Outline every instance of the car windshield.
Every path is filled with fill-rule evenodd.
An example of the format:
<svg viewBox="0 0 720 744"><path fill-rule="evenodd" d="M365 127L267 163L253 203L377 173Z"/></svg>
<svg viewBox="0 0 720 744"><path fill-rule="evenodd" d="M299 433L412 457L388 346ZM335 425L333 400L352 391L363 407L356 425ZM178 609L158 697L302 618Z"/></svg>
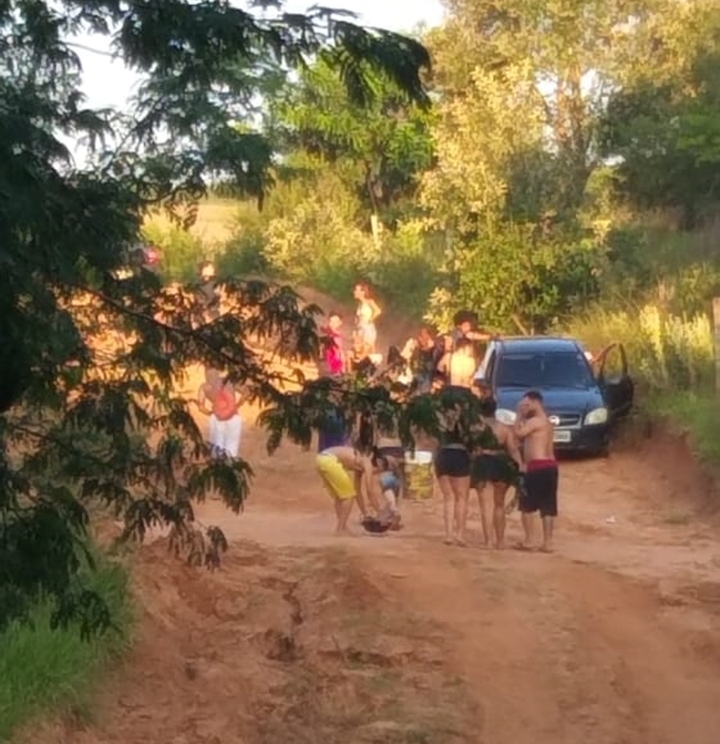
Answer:
<svg viewBox="0 0 720 744"><path fill-rule="evenodd" d="M501 387L544 388L578 388L585 389L595 384L586 359L581 352L569 351L556 351L558 352L516 353L503 354L499 360L496 384Z"/></svg>

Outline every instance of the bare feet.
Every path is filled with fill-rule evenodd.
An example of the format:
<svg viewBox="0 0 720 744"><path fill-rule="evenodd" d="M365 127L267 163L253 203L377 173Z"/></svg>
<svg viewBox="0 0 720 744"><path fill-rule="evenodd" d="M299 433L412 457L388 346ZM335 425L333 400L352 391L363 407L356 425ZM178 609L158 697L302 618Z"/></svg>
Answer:
<svg viewBox="0 0 720 744"><path fill-rule="evenodd" d="M553 552L553 549L551 545L542 545L539 549L539 551L545 553L549 554Z"/></svg>
<svg viewBox="0 0 720 744"><path fill-rule="evenodd" d="M453 545L453 539L449 537L447 537L443 539L443 544L446 545L450 546Z"/></svg>
<svg viewBox="0 0 720 744"><path fill-rule="evenodd" d="M466 548L467 546L467 542L462 538L457 537L456 539L455 537L454 543L456 546Z"/></svg>
<svg viewBox="0 0 720 744"><path fill-rule="evenodd" d="M522 543L518 543L514 545L514 549L523 552L537 552L537 548L533 546Z"/></svg>
<svg viewBox="0 0 720 744"><path fill-rule="evenodd" d="M353 536L353 534L347 527L345 528L340 528L336 529L334 535L338 537L342 537Z"/></svg>

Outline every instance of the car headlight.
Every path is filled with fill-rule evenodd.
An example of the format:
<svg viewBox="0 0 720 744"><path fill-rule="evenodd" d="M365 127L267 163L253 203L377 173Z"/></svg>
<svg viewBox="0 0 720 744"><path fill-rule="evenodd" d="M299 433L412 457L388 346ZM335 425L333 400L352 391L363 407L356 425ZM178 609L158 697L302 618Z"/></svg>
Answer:
<svg viewBox="0 0 720 744"><path fill-rule="evenodd" d="M506 425L511 426L515 423L517 416L515 412L507 409L498 409L496 412L495 417L499 422Z"/></svg>
<svg viewBox="0 0 720 744"><path fill-rule="evenodd" d="M606 423L608 420L608 409L604 407L599 407L589 412L585 417L584 425L597 425Z"/></svg>

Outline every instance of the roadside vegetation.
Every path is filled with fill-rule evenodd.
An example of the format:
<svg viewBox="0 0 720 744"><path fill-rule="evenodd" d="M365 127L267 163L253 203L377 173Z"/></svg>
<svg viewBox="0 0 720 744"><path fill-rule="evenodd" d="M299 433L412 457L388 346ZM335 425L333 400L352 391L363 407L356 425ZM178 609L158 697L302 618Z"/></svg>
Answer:
<svg viewBox="0 0 720 744"><path fill-rule="evenodd" d="M127 583L127 574L122 566L103 557L94 572L83 572L88 588L96 593L105 602L112 617L112 624L103 634L89 639L82 636L79 625L73 622L62 628L52 627L53 604L48 598L38 597L26 618L13 621L0 635L0 742L10 741L13 730L31 717L51 709L68 711L77 717L91 716L92 695L96 684L111 663L119 660L131 641L132 615Z"/></svg>
<svg viewBox="0 0 720 744"><path fill-rule="evenodd" d="M720 12L713 1L652 0L637 6L631 22L625 3L589 2L548 6L540 18L531 2L451 2L445 25L421 34L433 56L431 109L405 100L385 77L373 77L374 99L365 107L354 104L321 62L302 72L298 85L271 80L261 125L282 157L260 212L253 201L237 201L230 238L196 240L197 260L211 253L225 275L258 274L316 287L340 299L350 299L352 283L361 278L371 281L384 303L418 320L446 327L457 308L475 307L488 329L504 332L560 330L578 335L594 351L615 340L625 345L643 406L659 413L714 408L711 300L720 290L720 183L716 176L720 160ZM202 207L193 235L209 234L201 215L219 202L213 198ZM168 275L182 276L170 259ZM182 239L177 240L178 254L188 255ZM699 418L684 417L694 431ZM713 439L702 429L696 440Z"/></svg>
<svg viewBox="0 0 720 744"><path fill-rule="evenodd" d="M141 231L162 249L162 281L190 282L201 259L214 258L222 275L236 279L259 276L313 286L345 300L358 279L370 281L385 306L440 328L461 308L477 309L486 328L501 332L564 330L580 336L593 350L615 340L624 343L644 403L692 428L702 456L715 459L720 433L714 398L710 301L720 290L720 179L720 11L715 0L640 0L632 5L615 0L539 4L524 0L448 0L445 25L407 37L362 29L322 7L278 19L272 8L247 14L224 3L165 2L160 15L144 5L14 0L1 9L0 196L0 251L0 315L5 349L0 367L0 586L0 733L47 701L80 700L99 664L121 648L125 614L118 568L88 572L76 555L88 532L90 506L101 502L123 520L126 537L141 537L151 524L172 524L175 545L192 565L216 566L226 545L219 529L195 527L191 506L212 483L229 508L239 511L247 494L250 469L245 461L205 463L203 436L173 386L185 367L196 363L225 368L274 410L266 418L273 448L285 436L306 444L312 427L251 347L259 337L291 364L314 360L321 347L313 317L292 294L278 287L229 286L226 297L248 311L223 317L206 335L188 321L188 299L145 271L116 282L126 247ZM142 76L135 101L125 112L90 111L79 96L79 63L68 35L83 30L114 39L117 53ZM89 143L89 163L79 168L54 132ZM353 420L361 397L345 391L339 402ZM315 413L330 406L328 391L312 391ZM131 350L107 337L118 327L133 341ZM388 402L367 396L361 404L390 410Z"/></svg>

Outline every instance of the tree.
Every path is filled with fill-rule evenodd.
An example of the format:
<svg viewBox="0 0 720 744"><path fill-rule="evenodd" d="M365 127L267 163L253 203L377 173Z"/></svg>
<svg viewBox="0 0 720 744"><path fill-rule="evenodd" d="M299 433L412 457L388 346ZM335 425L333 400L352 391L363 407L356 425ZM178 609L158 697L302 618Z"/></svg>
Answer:
<svg viewBox="0 0 720 744"><path fill-rule="evenodd" d="M620 198L641 209L680 208L681 224L687 228L693 227L706 206L716 203L720 193L720 182L717 177L717 164L720 160L720 116L717 111L720 100L720 14L715 6L698 3L664 19L663 24L654 29L654 46L662 51L664 63L652 69L642 68L626 79L625 85L613 94L600 121L601 147L602 154L615 160L615 191Z"/></svg>
<svg viewBox="0 0 720 744"><path fill-rule="evenodd" d="M0 376L0 626L23 616L40 592L54 598L56 624L77 617L85 634L108 625L107 608L81 584L79 568L90 560L85 539L89 508L99 503L124 519L126 536L141 537L151 524L171 524L173 544L194 562L215 566L226 543L217 528L200 532L194 525L192 505L213 485L232 509L242 508L252 471L246 462L207 461L207 449L176 384L189 364L198 362L226 369L231 379L247 385L255 399L293 415L286 429L293 435L306 432L306 419L295 413L293 397L281 375L270 371L265 355L276 352L288 364L317 357L321 343L314 323L318 308L304 306L293 290L251 282L225 282L226 313L208 325L197 322L192 287L161 287L155 275L141 271L126 279L117 279L128 245L137 236L143 211L153 205L173 206L203 194L210 180L259 197L267 186L270 151L261 135L233 125L252 109L256 78L271 57L288 69L320 58L338 71L356 101L367 99L366 70L380 71L418 101L426 100L419 71L429 60L421 44L390 32L366 31L331 10L318 9L306 15L284 14L279 2L274 13L243 11L224 1L146 0L139 2L68 0L63 4L16 0L0 7L0 260L0 327L4 344ZM133 117L85 108L79 89L81 70L69 36L84 29L111 38L118 54L145 76ZM57 134L87 139L93 155L92 165L78 170Z"/></svg>
<svg viewBox="0 0 720 744"><path fill-rule="evenodd" d="M289 153L296 149L324 158L325 162L340 163L344 169L352 171L355 179L353 185L373 214L385 213L400 200L412 197L417 185L417 175L431 165L433 153L429 130L430 110L415 103L398 84L382 74L365 71L371 91L370 99L364 106L352 102L346 89L324 59L303 72L299 81L288 84L285 96L277 100L273 118Z"/></svg>
<svg viewBox="0 0 720 744"><path fill-rule="evenodd" d="M677 175L669 164L693 163L693 174L710 176L711 163L698 158L712 156L711 131L712 105L705 106L703 115L674 120L670 99L695 95L687 86L688 73L699 50L709 47L711 2L684 3L677 0L644 0L630 4L617 0L555 0L543 4L525 0L448 0L448 22L427 37L435 62L432 83L442 96L436 123L433 127L437 164L424 178L422 197L437 226L446 230L450 247L445 268L446 281L435 294L430 317L439 318L444 303L477 306L502 327L509 325L509 307L537 328L570 311L578 297L592 297L597 285L595 278L611 255L605 242L614 213L598 214L592 179L611 154L626 159L617 171L619 184L639 196L658 199ZM667 95L653 86L656 80L669 82ZM692 120L702 132L700 140L690 134ZM641 97L647 83L653 100ZM535 292L541 275L544 290ZM654 151L645 161L648 143ZM645 140L650 127L655 139ZM490 288L504 286L504 294Z"/></svg>

